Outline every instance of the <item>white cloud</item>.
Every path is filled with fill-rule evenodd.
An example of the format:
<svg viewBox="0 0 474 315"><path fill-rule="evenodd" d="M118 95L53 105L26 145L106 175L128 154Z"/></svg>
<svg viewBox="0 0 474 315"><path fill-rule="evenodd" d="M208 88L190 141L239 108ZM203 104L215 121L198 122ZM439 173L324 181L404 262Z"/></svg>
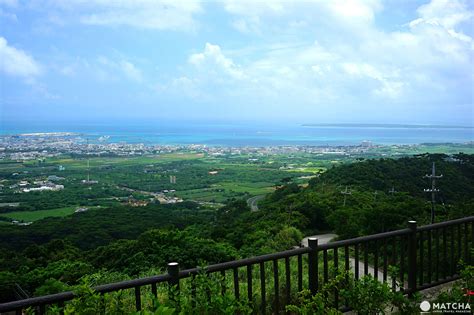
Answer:
<svg viewBox="0 0 474 315"><path fill-rule="evenodd" d="M0 37L0 71L12 76L16 76L26 78L31 78L36 76L41 73L41 68L39 64L29 55L25 52L9 45L7 41L4 37Z"/></svg>
<svg viewBox="0 0 474 315"><path fill-rule="evenodd" d="M134 88L153 87L161 94L171 91L173 101L183 95L193 98L221 101L236 100L236 104L249 104L284 109L290 103L296 113L305 109L368 104L363 107L380 110L393 104L444 104L472 102L472 89L465 88L474 84L472 72L474 46L472 26L473 17L472 6L465 0L433 0L412 12L407 11L408 7L395 1L369 0L271 0L224 0L220 2L161 0L68 0L35 0L32 5L36 12L47 12L46 19L58 26L76 22L90 25L121 26L143 29L175 31L200 31L191 36L177 37L180 52L170 58L166 55L162 59L140 52L135 56L126 56L119 53L109 58L102 57L89 61L88 66L58 67L56 73L95 78L117 82L122 79L140 82ZM192 51L184 63L174 68L161 62L177 62L188 48ZM156 77L150 80L161 80L160 84L148 83L147 75L153 71ZM167 44L150 41L150 47ZM222 27L222 23L228 23L232 30ZM207 14L199 14L208 8L212 10ZM198 47L190 48L196 42L200 43ZM152 70L156 64L160 71ZM161 36L152 38L162 40Z"/></svg>
<svg viewBox="0 0 474 315"><path fill-rule="evenodd" d="M325 5L328 5L331 11L336 15L341 17L345 19L360 19L366 21L372 21L374 18L376 12L380 10L382 6L379 0L337 0L333 1L326 1Z"/></svg>
<svg viewBox="0 0 474 315"><path fill-rule="evenodd" d="M222 2L225 10L229 12L234 14L252 16L265 14L280 15L284 14L288 6L292 6L294 1L280 0L267 1L255 0L226 0Z"/></svg>
<svg viewBox="0 0 474 315"><path fill-rule="evenodd" d="M347 63L343 63L342 66L343 70L347 73L351 75L367 76L368 77L379 80L381 79L381 75L380 74L373 66L366 64Z"/></svg>
<svg viewBox="0 0 474 315"><path fill-rule="evenodd" d="M204 51L201 53L192 54L188 59L189 63L199 68L204 69L210 72L222 72L231 77L235 79L242 79L245 77L243 72L239 66L235 64L231 59L227 57L222 53L221 48L217 45L206 43Z"/></svg>
<svg viewBox="0 0 474 315"><path fill-rule="evenodd" d="M74 76L76 74L76 70L74 65L67 65L62 67L61 67L58 69L61 74L65 76Z"/></svg>
<svg viewBox="0 0 474 315"><path fill-rule="evenodd" d="M473 17L473 13L468 11L466 4L460 1L456 0L432 0L430 3L420 6L417 11L421 17L415 21L418 23L423 22L434 25L440 25L448 29L452 29L457 26L457 25L470 19Z"/></svg>
<svg viewBox="0 0 474 315"><path fill-rule="evenodd" d="M142 72L136 65L129 61L124 59L121 59L117 61L103 56L99 56L96 61L98 66L92 67L87 63L86 63L88 70L92 70L92 71L100 81L113 81L117 80L120 75L134 81L140 82L143 80L143 76Z"/></svg>
<svg viewBox="0 0 474 315"><path fill-rule="evenodd" d="M278 29L283 31L299 26L308 27L308 25L314 25L316 21L325 21L329 19L336 19L339 27L344 27L348 30L360 27L373 22L376 13L382 9L381 0L315 0L303 1L275 0L271 1L251 0L224 0L223 5L224 9L236 18L231 23L234 28L243 33L248 33L252 32L256 34L262 33L264 29ZM277 18L279 26L273 24Z"/></svg>
<svg viewBox="0 0 474 315"><path fill-rule="evenodd" d="M344 71L348 74L357 77L362 78L366 77L378 81L379 85L372 90L373 94L384 97L394 98L398 97L406 83L398 81L399 73L398 71L387 71L383 72L379 70L372 65L365 63L357 64L359 63L343 63L341 66Z"/></svg>
<svg viewBox="0 0 474 315"><path fill-rule="evenodd" d="M120 66L125 75L131 79L137 81L141 81L142 79L142 74L140 70L133 64L130 62L123 60L120 62Z"/></svg>
<svg viewBox="0 0 474 315"><path fill-rule="evenodd" d="M474 13L468 9L464 2L453 0L449 1L443 0L434 0L429 3L420 7L417 11L420 17L410 22L409 25L412 33L416 35L424 45L428 46L431 50L434 56L440 59L444 56L449 57L451 62L457 64L464 63L469 63L472 58L472 53L474 50L474 42L472 37L463 33L460 26L467 22L472 31L472 22L474 17Z"/></svg>
<svg viewBox="0 0 474 315"><path fill-rule="evenodd" d="M258 16L253 16L253 17L238 19L232 22L232 26L240 32L243 33L249 34L253 33L256 34L260 34L260 20Z"/></svg>
<svg viewBox="0 0 474 315"><path fill-rule="evenodd" d="M145 29L185 31L192 31L196 29L198 25L194 16L202 11L200 0L186 0L182 1L166 0L92 0L88 1L78 0L70 0L66 1L56 0L50 0L47 5L41 4L37 4L40 8L45 7L49 9L59 11L58 16L62 15L71 16L84 24L110 26L126 26Z"/></svg>
<svg viewBox="0 0 474 315"><path fill-rule="evenodd" d="M39 97L50 100L55 100L60 98L59 95L50 92L46 85L38 80L38 76L42 74L42 66L32 57L24 51L9 45L9 44L5 38L0 36L0 72L10 76L21 78L24 84L28 86L30 90L35 93L35 97Z"/></svg>
<svg viewBox="0 0 474 315"><path fill-rule="evenodd" d="M9 45L6 39L0 36L0 72L4 73L7 75L23 79L23 83L27 85L34 92L39 96L46 99L53 100L61 98L57 94L51 93L48 89L45 84L37 80L38 76L42 73L42 66L32 57L24 51Z"/></svg>
<svg viewBox="0 0 474 315"><path fill-rule="evenodd" d="M211 95L218 99L239 100L239 106L266 106L268 110L287 109L289 103L298 112L319 108L331 111L342 106L357 106L362 103L366 113L384 112L383 108L395 104L408 111L414 106L432 108L433 103L446 104L456 98L452 95L465 93L465 86L473 84L472 68L473 46L471 37L460 30L460 25L469 21L472 12L462 5L454 5L444 2L449 8L426 9L440 1L436 0L417 11L418 15L413 21L402 21L400 25L408 23L394 31L385 30L374 22L375 17L383 8L380 1L323 1L315 0L302 2L290 1L261 2L257 1L227 1L223 7L236 18L230 21L236 29L250 37L254 35L259 43L254 46L246 46L241 49L230 50L215 44L207 43L204 51L190 55L183 74L188 80L173 80L175 84L188 88L192 81L192 97L203 97ZM313 43L301 42L301 38L314 39ZM472 102L472 91L470 99L463 98L462 102ZM321 17L315 18L316 12ZM342 6L343 2L349 6Z"/></svg>

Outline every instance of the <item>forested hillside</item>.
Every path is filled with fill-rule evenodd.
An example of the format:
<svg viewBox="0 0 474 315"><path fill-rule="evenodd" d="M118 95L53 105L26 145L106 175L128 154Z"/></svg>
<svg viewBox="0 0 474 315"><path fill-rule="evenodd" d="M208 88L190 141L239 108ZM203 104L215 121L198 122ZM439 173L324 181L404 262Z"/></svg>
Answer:
<svg viewBox="0 0 474 315"><path fill-rule="evenodd" d="M423 176L431 173L431 166L434 161L436 165L436 173L444 176L437 183L437 187L440 188L440 202L446 202L459 201L468 199L474 197L474 188L473 184L474 176L474 161L472 155L460 154L449 157L443 154L425 154L412 157L407 157L396 159L365 160L358 163L347 164L341 167L334 168L329 172L324 173L321 177L312 181L310 185L314 187L323 183L355 186L360 189L387 192L393 187L396 191L405 192L412 196L425 198L426 196L422 189L429 187L429 181Z"/></svg>
<svg viewBox="0 0 474 315"><path fill-rule="evenodd" d="M375 233L405 227L408 220L415 219L421 224L428 224L430 207L429 198L423 191L430 183L422 177L431 171L432 162L436 162L437 172L445 175L437 184L441 191L438 196L436 217L438 221L474 214L474 155L459 154L454 156L436 155L421 155L411 158L367 160L335 167L312 179L306 188L291 182L279 188L259 203L259 210L252 213L244 200L230 200L223 208L212 210L188 201L175 206L154 204L144 207L115 206L107 209L95 209L62 218L51 218L40 220L28 226L0 225L0 301L15 299L15 283L32 296L69 289L86 275L91 275L97 284L158 272L170 261L179 261L182 267L193 267L199 264L214 263L286 249L298 244L303 236L325 231L333 231L343 238ZM346 185L351 194L343 195Z"/></svg>
<svg viewBox="0 0 474 315"><path fill-rule="evenodd" d="M310 230L333 230L343 238L365 235L405 227L407 219L415 219L421 224L428 224L431 210L430 197L423 189L432 187L430 181L423 176L431 173L432 162L436 162L436 172L444 176L437 181L436 187L440 189L436 201L436 217L438 221L472 214L474 210L474 161L472 155L459 154L452 156L438 155L421 155L396 159L366 160L333 168L311 180L308 187L302 188L296 185L290 185L280 188L273 194L268 196L261 206L268 211L283 211L303 214L310 221L306 228ZM351 193L346 195L346 204L344 207L344 193L346 188Z"/></svg>

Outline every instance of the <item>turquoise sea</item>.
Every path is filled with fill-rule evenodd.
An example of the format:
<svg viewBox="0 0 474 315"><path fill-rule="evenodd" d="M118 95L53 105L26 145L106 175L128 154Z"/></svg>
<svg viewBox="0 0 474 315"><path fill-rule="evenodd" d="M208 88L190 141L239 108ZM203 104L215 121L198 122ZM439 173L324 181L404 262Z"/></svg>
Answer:
<svg viewBox="0 0 474 315"><path fill-rule="evenodd" d="M366 140L378 144L409 144L432 143L462 143L474 141L474 127L440 126L364 124L331 124L307 126L300 124L274 124L254 123L250 124L238 123L212 123L148 122L146 123L75 124L31 124L17 125L13 123L6 124L0 129L0 134L15 134L45 132L74 132L93 140L103 136L110 136L106 141L110 143L120 142L154 144L202 144L220 146L256 146L289 145L356 145Z"/></svg>

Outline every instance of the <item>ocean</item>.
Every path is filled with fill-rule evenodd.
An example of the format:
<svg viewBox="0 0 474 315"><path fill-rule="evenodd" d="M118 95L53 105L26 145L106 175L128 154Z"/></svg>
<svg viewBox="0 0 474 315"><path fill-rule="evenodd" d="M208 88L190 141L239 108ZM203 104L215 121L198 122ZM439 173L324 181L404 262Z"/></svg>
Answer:
<svg viewBox="0 0 474 315"><path fill-rule="evenodd" d="M106 142L111 143L119 142L153 144L172 145L204 144L212 146L247 146L322 145L338 146L343 145L356 145L364 141L370 141L375 144L410 144L433 143L464 143L474 141L474 128L470 127L442 126L349 124L306 125L294 124L283 125L269 124L250 124L186 123L170 122L162 123L146 122L148 123L126 124L122 123L106 124L51 124L47 125L33 124L19 126L12 124L7 124L0 129L0 135L46 132L74 132L93 141L100 137L107 136Z"/></svg>

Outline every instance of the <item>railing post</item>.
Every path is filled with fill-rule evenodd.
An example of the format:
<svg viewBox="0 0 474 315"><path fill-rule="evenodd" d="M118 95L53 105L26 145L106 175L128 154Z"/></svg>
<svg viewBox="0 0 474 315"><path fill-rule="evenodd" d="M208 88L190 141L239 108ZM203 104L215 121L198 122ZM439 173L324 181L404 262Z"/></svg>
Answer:
<svg viewBox="0 0 474 315"><path fill-rule="evenodd" d="M172 263L168 263L167 268L168 273L171 277L171 278L168 282L168 283L170 287L170 292L169 294L171 295L170 299L176 302L177 302L176 296L179 294L179 264L176 262L170 262Z"/></svg>
<svg viewBox="0 0 474 315"><path fill-rule="evenodd" d="M168 263L167 268L168 273L171 277L171 279L169 280L169 284L170 286L174 286L176 285L179 289L179 264L176 262L170 262L172 263Z"/></svg>
<svg viewBox="0 0 474 315"><path fill-rule="evenodd" d="M416 237L417 229L417 221L408 221L408 227L410 230L408 241L408 293L410 297L416 290L417 268L417 241Z"/></svg>
<svg viewBox="0 0 474 315"><path fill-rule="evenodd" d="M311 250L309 253L308 257L309 281L309 288L312 295L316 295L318 288L318 239L316 238L309 238L308 241L308 246Z"/></svg>

